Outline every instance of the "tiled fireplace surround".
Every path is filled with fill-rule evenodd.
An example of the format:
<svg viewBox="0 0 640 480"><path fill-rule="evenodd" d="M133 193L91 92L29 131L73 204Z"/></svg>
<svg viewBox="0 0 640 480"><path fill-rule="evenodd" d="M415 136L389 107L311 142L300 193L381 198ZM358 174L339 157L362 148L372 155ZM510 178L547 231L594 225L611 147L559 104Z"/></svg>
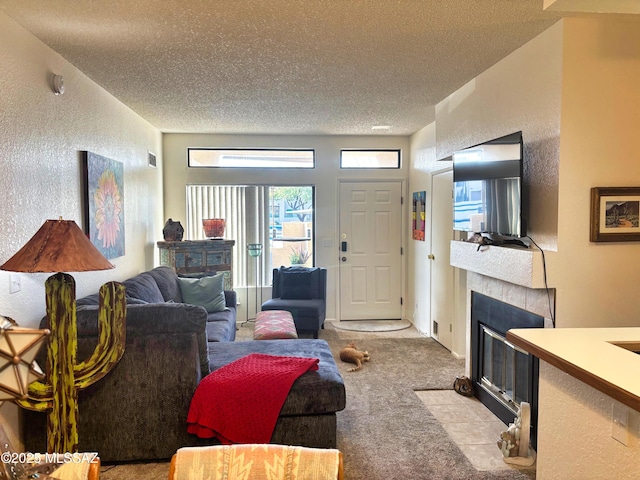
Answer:
<svg viewBox="0 0 640 480"><path fill-rule="evenodd" d="M543 261L542 254L538 250L495 246L480 246L474 243L462 241L451 241L450 264L455 267L466 271L466 286L467 310L465 315L466 327L466 372L468 376L471 371L471 347L470 343L471 321L471 292L476 292L541 316L545 318L545 327L552 327L551 312L555 310L555 291L551 284L549 293L545 287Z"/></svg>
<svg viewBox="0 0 640 480"><path fill-rule="evenodd" d="M471 311L471 300L472 292L476 292L540 316L544 318L545 327L552 327L551 312L554 311L555 293L552 287L549 291L545 288L542 256L538 250L491 246L480 246L469 242L452 241L450 261L451 265L466 271L466 288L467 310L465 314L466 332L466 375L472 378Z"/></svg>
<svg viewBox="0 0 640 480"><path fill-rule="evenodd" d="M544 317L546 328L552 327L552 321L550 317L550 306L554 309L554 291L552 288L548 294L546 288L530 288L480 274L472 272L467 272L467 297L470 301L471 292L474 291ZM467 331L470 332L470 308L466 314L467 327ZM467 343L467 358L470 358L470 345Z"/></svg>

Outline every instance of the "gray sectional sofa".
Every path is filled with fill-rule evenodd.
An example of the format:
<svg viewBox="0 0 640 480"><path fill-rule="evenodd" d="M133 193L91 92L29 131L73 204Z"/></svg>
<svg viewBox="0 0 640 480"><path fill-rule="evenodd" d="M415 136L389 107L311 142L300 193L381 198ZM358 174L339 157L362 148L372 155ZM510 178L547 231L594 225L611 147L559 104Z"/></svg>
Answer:
<svg viewBox="0 0 640 480"><path fill-rule="evenodd" d="M112 462L169 459L179 447L213 444L215 440L199 438L186 432L186 419L191 398L200 380L210 372L250 353L312 357L320 359L319 370L304 374L294 382L276 425L271 442L322 448L336 448L336 412L345 408L345 388L326 341L313 339L235 342L236 322L236 299L234 291L224 291L226 307L222 312L208 313L203 307L183 303L178 277L170 267L159 267L124 281L127 296L126 345L122 359L106 377L79 393L79 451L99 452L102 462ZM97 344L97 294L77 300L78 346L78 362L88 357ZM45 414L24 410L24 438L26 451L45 451Z"/></svg>

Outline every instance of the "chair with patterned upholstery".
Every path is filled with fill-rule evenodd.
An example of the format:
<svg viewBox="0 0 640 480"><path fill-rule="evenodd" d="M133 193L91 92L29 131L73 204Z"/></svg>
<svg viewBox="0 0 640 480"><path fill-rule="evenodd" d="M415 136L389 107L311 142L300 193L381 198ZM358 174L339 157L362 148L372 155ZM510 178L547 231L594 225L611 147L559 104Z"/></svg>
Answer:
<svg viewBox="0 0 640 480"><path fill-rule="evenodd" d="M236 444L199 447L187 447L179 449L171 459L169 475L169 480L201 480L208 479L225 480L269 478L276 480L307 480L311 478L318 480L344 480L342 453L335 449L324 449L272 444Z"/></svg>

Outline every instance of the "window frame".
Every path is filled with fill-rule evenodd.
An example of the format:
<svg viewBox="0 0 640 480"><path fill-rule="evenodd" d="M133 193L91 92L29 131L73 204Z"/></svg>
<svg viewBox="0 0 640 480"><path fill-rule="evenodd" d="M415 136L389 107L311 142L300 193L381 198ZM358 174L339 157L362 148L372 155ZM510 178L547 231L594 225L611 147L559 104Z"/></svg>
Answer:
<svg viewBox="0 0 640 480"><path fill-rule="evenodd" d="M251 147L247 148L241 147L187 147L187 168L210 168L253 169L297 169L308 170L316 168L316 152L314 148L259 148ZM224 165L192 165L191 151L217 151L240 152L306 152L311 153L312 160L310 166L303 165L289 166L282 166L266 165L262 166L248 165L236 165L232 166Z"/></svg>
<svg viewBox="0 0 640 480"><path fill-rule="evenodd" d="M340 149L339 167L340 169L349 170L395 170L401 168L401 164L402 156L401 149L364 149L351 148L347 149ZM358 167L353 167L343 166L343 154L346 152L393 152L397 153L397 166L384 166L368 167L364 166Z"/></svg>

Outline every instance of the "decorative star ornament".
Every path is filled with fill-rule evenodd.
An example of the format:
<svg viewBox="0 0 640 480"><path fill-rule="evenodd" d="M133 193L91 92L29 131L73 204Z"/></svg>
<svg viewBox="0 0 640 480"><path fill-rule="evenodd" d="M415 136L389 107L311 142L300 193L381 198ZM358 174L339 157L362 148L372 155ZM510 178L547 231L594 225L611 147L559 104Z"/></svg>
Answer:
<svg viewBox="0 0 640 480"><path fill-rule="evenodd" d="M35 361L38 350L50 331L45 329L34 329L18 327L15 321L8 317L0 316L0 402L5 400L24 399L28 396L28 385L34 381L44 378L44 374Z"/></svg>

